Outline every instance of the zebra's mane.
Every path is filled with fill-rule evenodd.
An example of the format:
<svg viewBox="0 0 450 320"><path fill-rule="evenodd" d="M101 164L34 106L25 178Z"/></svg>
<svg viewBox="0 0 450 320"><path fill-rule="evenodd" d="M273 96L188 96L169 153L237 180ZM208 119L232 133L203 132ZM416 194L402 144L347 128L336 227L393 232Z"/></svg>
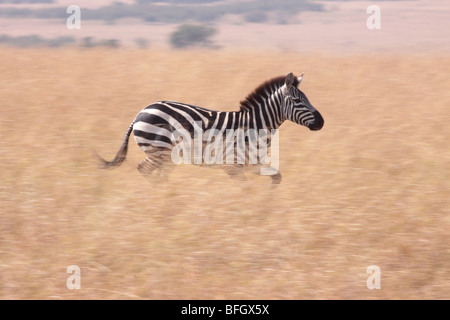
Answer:
<svg viewBox="0 0 450 320"><path fill-rule="evenodd" d="M281 76L274 78L265 82L259 86L244 99L240 103L240 111L252 109L264 100L271 94L285 84L286 76ZM299 82L296 76L293 85L298 87Z"/></svg>

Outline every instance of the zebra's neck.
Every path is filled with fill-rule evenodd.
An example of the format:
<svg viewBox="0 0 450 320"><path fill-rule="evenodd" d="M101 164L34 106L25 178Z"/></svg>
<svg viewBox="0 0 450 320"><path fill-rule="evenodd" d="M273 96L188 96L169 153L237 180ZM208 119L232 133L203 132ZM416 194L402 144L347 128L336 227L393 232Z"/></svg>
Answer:
<svg viewBox="0 0 450 320"><path fill-rule="evenodd" d="M242 128L267 129L278 129L285 120L284 113L282 108L283 100L281 92L281 88L274 88L271 92L266 90L261 94L256 97L254 96L250 99L246 99L241 103L240 114L240 123Z"/></svg>

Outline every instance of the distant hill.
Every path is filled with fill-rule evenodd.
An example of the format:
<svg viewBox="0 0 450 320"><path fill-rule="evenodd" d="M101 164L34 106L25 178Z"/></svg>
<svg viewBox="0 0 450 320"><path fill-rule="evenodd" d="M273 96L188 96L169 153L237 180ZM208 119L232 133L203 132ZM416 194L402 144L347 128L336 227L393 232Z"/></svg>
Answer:
<svg viewBox="0 0 450 320"><path fill-rule="evenodd" d="M450 6L449 0L413 0L379 1L381 24L380 30L372 30L366 25L371 14L366 11L373 1L331 0L227 0L111 0L79 1L81 12L81 30L67 29L67 6L78 1L60 0L0 0L0 46L10 46L29 47L34 46L59 47L63 46L106 47L170 48L172 35L183 24L213 27L216 31L210 38L214 48L229 48L274 49L286 52L292 51L307 52L317 51L352 52L446 52L450 50L448 21Z"/></svg>
<svg viewBox="0 0 450 320"><path fill-rule="evenodd" d="M199 22L213 22L227 15L233 15L241 17L243 22L272 22L284 24L289 24L295 15L303 11L320 11L324 10L322 5L308 0L285 0L271 1L251 0L242 2L232 1L204 0L138 0L129 3L115 2L96 8L83 8L83 20L101 20L111 22L125 18L136 18L148 22L170 23ZM13 6L15 7L3 7L0 13L1 18L32 18L49 19L66 18L66 7L48 7L36 8ZM0 0L0 3L55 3L51 0Z"/></svg>

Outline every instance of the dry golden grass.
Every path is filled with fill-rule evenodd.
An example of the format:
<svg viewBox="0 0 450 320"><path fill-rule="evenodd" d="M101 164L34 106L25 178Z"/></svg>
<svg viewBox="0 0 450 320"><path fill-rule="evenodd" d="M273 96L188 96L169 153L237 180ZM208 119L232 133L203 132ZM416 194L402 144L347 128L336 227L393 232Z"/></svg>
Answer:
<svg viewBox="0 0 450 320"><path fill-rule="evenodd" d="M308 55L272 52L194 51L22 50L2 48L0 64L0 164L0 298L5 299L121 299L134 298L159 299L450 299L450 200L450 130L449 57L444 55ZM110 171L99 170L91 153L94 149L107 158L113 157L129 124L140 109L156 100L171 99L216 109L233 110L244 96L263 81L290 72L305 72L302 88L325 119L325 127L317 133L287 122L281 128L280 170L283 174L283 182L274 190L268 177L249 176L247 182L236 182L221 171L190 166L177 167L163 185L148 183L134 167L145 156L131 138L128 159L120 168ZM81 267L81 290L68 290L66 267L73 264ZM366 289L367 269L371 264L381 267L381 290Z"/></svg>

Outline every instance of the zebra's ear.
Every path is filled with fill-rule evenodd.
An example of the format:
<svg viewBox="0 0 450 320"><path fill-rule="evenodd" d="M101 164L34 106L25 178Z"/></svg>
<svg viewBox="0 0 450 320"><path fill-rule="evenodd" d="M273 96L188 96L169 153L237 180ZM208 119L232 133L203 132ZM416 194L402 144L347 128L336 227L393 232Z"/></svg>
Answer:
<svg viewBox="0 0 450 320"><path fill-rule="evenodd" d="M290 88L293 84L295 80L295 78L292 72L290 73L289 73L285 79L285 84L287 88Z"/></svg>
<svg viewBox="0 0 450 320"><path fill-rule="evenodd" d="M303 78L304 72L297 78L298 82L298 84L299 86Z"/></svg>

